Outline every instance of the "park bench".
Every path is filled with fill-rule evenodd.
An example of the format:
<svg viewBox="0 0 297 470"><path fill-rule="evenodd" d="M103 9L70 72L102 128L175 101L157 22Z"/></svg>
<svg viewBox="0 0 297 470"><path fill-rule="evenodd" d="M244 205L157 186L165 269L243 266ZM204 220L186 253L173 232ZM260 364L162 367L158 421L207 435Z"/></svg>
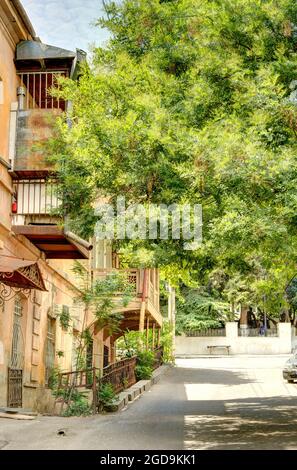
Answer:
<svg viewBox="0 0 297 470"><path fill-rule="evenodd" d="M207 346L207 348L209 351L211 355L213 350L218 348L220 349L224 348L227 349L228 354L229 356L231 346L229 345L211 345Z"/></svg>

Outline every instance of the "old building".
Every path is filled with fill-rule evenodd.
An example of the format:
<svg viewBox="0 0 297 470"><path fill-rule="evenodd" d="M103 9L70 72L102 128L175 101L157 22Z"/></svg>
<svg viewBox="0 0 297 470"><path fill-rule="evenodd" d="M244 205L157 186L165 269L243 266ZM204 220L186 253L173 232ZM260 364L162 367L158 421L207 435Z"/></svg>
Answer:
<svg viewBox="0 0 297 470"><path fill-rule="evenodd" d="M159 282L157 270L128 270L129 279L135 290L135 297L126 308L121 308L123 319L120 333L111 337L108 329L100 329L92 315L83 306L75 304L75 292L80 287L72 270L74 260L79 260L90 280L103 277L111 270L119 267L117 258L112 252L111 244L105 241L94 242L82 239L67 229L67 222L55 214L55 210L61 203L55 192L55 174L40 144L52 134L54 118L67 110L68 102L53 98L48 89L56 84L56 76L63 75L75 80L79 72L79 64L85 60L85 52L78 50L74 52L43 44L36 34L19 0L1 0L0 5L0 406L32 408L42 411L50 409L52 401L51 392L47 387L50 374L54 366L59 366L61 371L70 371L75 368L76 338L83 327L88 326L94 338L86 355L86 367L102 368L115 360L114 341L126 329L160 329L162 321L159 309ZM62 328L59 319L62 313L70 314L71 321L71 331Z"/></svg>

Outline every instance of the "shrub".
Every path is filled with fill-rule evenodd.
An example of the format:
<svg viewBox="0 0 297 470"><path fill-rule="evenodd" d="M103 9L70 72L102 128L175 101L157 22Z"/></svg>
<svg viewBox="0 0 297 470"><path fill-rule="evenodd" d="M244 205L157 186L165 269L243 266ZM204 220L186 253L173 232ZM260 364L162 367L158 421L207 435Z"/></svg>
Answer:
<svg viewBox="0 0 297 470"><path fill-rule="evenodd" d="M154 354L152 351L142 351L138 352L137 360L137 364L135 368L135 372L137 380L147 380L151 378L153 372L153 368L155 359Z"/></svg>
<svg viewBox="0 0 297 470"><path fill-rule="evenodd" d="M109 383L101 384L98 394L99 410L114 411L118 400L118 398L114 390L113 386Z"/></svg>
<svg viewBox="0 0 297 470"><path fill-rule="evenodd" d="M89 404L87 399L83 394L78 392L78 394L75 394L75 398L71 397L71 398L70 402L69 402L66 410L61 414L65 417L74 416L87 416L91 414L92 414L92 410Z"/></svg>
<svg viewBox="0 0 297 470"><path fill-rule="evenodd" d="M143 365L137 365L135 368L135 373L137 380L148 380L152 377L153 369L152 367Z"/></svg>

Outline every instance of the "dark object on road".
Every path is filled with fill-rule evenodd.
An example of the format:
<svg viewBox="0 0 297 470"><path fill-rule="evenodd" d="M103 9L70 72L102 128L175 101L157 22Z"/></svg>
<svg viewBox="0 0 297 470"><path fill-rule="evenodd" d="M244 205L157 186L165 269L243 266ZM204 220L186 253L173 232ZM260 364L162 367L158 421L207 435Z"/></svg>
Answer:
<svg viewBox="0 0 297 470"><path fill-rule="evenodd" d="M293 383L296 379L297 381L297 354L294 354L286 363L283 370L283 378L289 382L289 383Z"/></svg>

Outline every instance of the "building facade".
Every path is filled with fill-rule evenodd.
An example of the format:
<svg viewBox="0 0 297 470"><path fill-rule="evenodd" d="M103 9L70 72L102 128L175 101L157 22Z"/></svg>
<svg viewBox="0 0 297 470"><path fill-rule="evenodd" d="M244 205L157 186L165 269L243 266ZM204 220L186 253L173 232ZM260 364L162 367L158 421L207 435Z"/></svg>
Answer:
<svg viewBox="0 0 297 470"><path fill-rule="evenodd" d="M68 102L53 98L49 91L56 83L56 77L62 75L77 80L80 63L85 60L85 54L79 50L74 52L43 44L37 36L20 2L16 0L2 0L0 4L0 407L20 407L50 412L53 402L48 382L52 369L58 366L61 371L72 371L76 366L75 360L79 333L87 326L92 334L93 340L86 356L86 366L102 368L115 360L114 342L126 330L161 329L162 321L159 305L159 270L127 270L128 277L134 289L135 296L128 306L119 308L123 316L120 332L112 336L109 330L98 326L91 312L82 305L75 302L75 292L79 293L79 285L73 271L74 260L79 262L91 282L103 278L111 271L119 268L119 262L109 242L83 240L67 229L67 223L54 213L61 203L55 192L55 174L40 144L52 135L54 118L67 110ZM62 314L68 314L71 320L70 330L63 328L59 320Z"/></svg>

